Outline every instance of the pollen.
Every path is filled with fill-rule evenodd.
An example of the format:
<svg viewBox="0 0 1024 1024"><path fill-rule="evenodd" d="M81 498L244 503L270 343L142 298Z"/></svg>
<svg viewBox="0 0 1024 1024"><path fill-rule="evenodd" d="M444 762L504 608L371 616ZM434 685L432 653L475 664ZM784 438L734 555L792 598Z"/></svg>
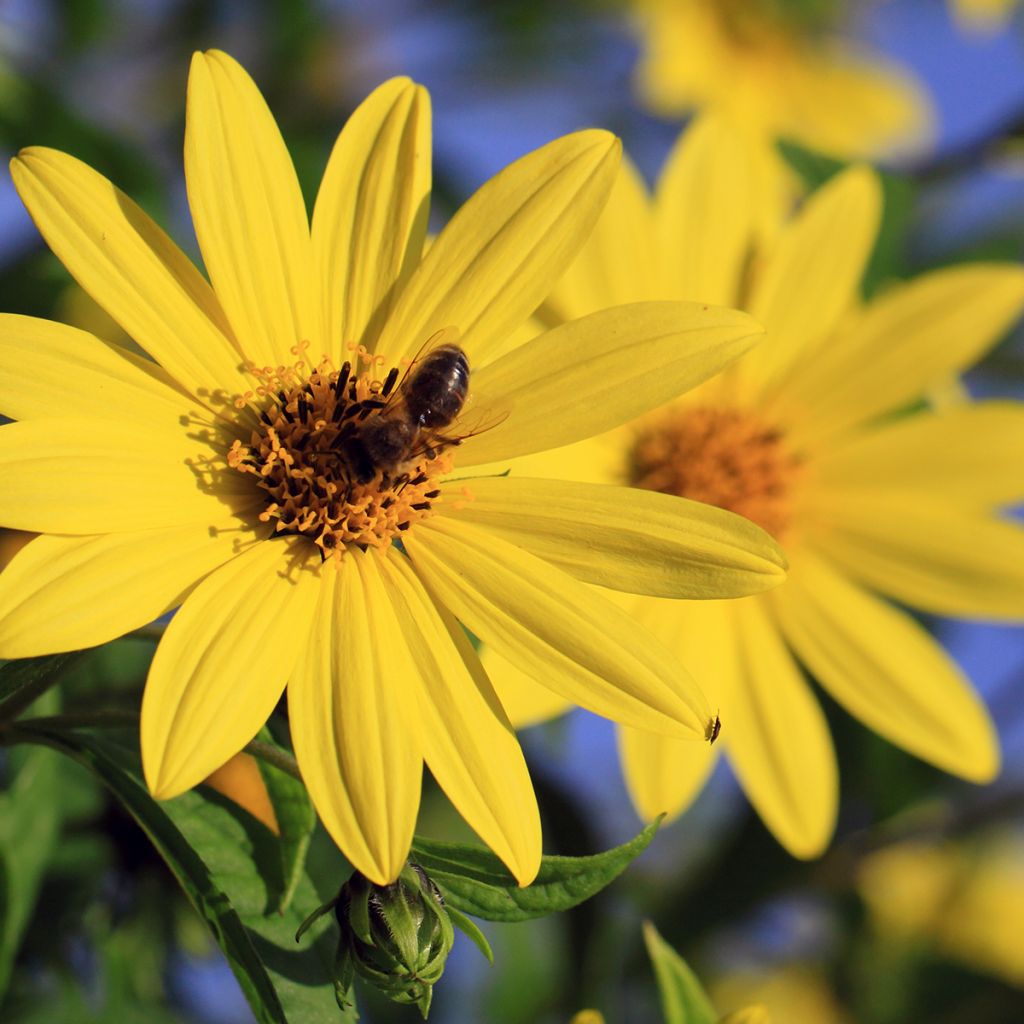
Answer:
<svg viewBox="0 0 1024 1024"><path fill-rule="evenodd" d="M305 536L319 547L325 561L339 562L349 546L385 548L417 522L429 516L442 497L440 478L452 471L451 455L429 444L417 445L415 431L410 429L408 447L380 465L362 441L368 422L401 416L402 406L398 386L403 370L397 366L381 376L381 361L361 347L352 349L352 358L336 370L327 358L309 371L303 358L291 366L248 368L259 383L254 392L236 398L236 405L250 404L259 410L259 422L247 439L235 439L226 456L231 469L249 475L265 494L265 506L258 519L273 524L276 533ZM306 347L301 344L292 351L301 357Z"/></svg>
<svg viewBox="0 0 1024 1024"><path fill-rule="evenodd" d="M784 432L741 409L699 406L671 410L648 419L638 431L629 456L628 481L638 487L708 503L746 517L780 540L791 521L793 487L801 470L801 457L787 446Z"/></svg>

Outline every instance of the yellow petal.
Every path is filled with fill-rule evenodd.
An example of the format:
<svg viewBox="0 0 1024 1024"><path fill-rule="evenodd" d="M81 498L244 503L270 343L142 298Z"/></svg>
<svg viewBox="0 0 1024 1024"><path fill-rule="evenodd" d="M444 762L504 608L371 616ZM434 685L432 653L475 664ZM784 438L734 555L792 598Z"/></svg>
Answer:
<svg viewBox="0 0 1024 1024"><path fill-rule="evenodd" d="M205 524L150 531L81 537L43 535L35 539L13 559L0 576L0 658L19 658L97 646L141 626L180 604L195 583L253 543L254 535L229 522L217 529Z"/></svg>
<svg viewBox="0 0 1024 1024"><path fill-rule="evenodd" d="M534 480L515 476L469 480L466 486L471 499L443 512L454 520L474 523L550 562L582 581L632 593L678 598L720 598L746 596L777 586L785 577L785 558L780 548L763 530L741 517L709 505L652 491L556 480Z"/></svg>
<svg viewBox="0 0 1024 1024"><path fill-rule="evenodd" d="M323 349L319 310L314 301L315 280L306 209L294 168L275 121L257 88L241 66L225 53L212 50L194 54L188 84L185 145L185 172L189 203L200 247L212 283L245 355L260 366L295 363L294 347L301 341L311 342L310 357L316 362Z"/></svg>
<svg viewBox="0 0 1024 1024"><path fill-rule="evenodd" d="M406 558L395 553L387 560L376 560L383 585L395 607L395 634L403 636L418 674L414 713L424 757L434 777L464 819L509 868L521 886L531 883L540 867L541 829L538 808L526 764L511 725L464 631L450 615L434 605Z"/></svg>
<svg viewBox="0 0 1024 1024"><path fill-rule="evenodd" d="M542 560L480 528L439 517L419 524L405 536L405 545L420 576L462 623L484 642L522 666L523 670L567 699L604 716L653 731L688 738L702 738L713 716L703 695L681 666L650 637L603 597Z"/></svg>
<svg viewBox="0 0 1024 1024"><path fill-rule="evenodd" d="M720 1024L773 1024L772 1018L766 1006L762 1004L755 1004L729 1014L721 1020Z"/></svg>
<svg viewBox="0 0 1024 1024"><path fill-rule="evenodd" d="M11 528L78 535L150 529L198 523L219 524L230 514L251 506L256 499L252 487L199 437L192 441L184 431L127 421L71 418L22 421L0 427L0 473L5 484L0 489L0 523Z"/></svg>
<svg viewBox="0 0 1024 1024"><path fill-rule="evenodd" d="M1024 309L1024 268L1007 264L972 264L934 271L890 290L845 329L835 342L804 363L787 386L786 402L809 413L806 430L812 439L861 423L916 400L969 367L1001 337Z"/></svg>
<svg viewBox="0 0 1024 1024"><path fill-rule="evenodd" d="M999 754L994 728L985 709L968 682L935 640L912 619L856 586L822 559L802 550L792 581L771 601L787 639L823 686L848 710L876 732L918 756L950 772L978 782L989 782L998 772Z"/></svg>
<svg viewBox="0 0 1024 1024"><path fill-rule="evenodd" d="M249 387L240 371L241 359L217 299L204 278L164 232L133 202L104 177L70 155L35 146L22 151L11 163L11 175L22 199L49 246L86 292L144 349L184 387L208 406L215 407Z"/></svg>
<svg viewBox="0 0 1024 1024"><path fill-rule="evenodd" d="M756 232L752 163L745 137L726 119L705 114L694 121L679 137L663 169L656 192L656 215L659 251L666 265L672 267L673 296L723 305L739 304L742 276Z"/></svg>
<svg viewBox="0 0 1024 1024"><path fill-rule="evenodd" d="M1017 402L993 401L949 407L934 413L922 413L892 422L860 435L815 460L815 484L827 488L834 501L847 493L853 499L881 491L914 493L922 503L952 503L982 508L1024 500L1024 475L1017 471L1024 463L1024 406Z"/></svg>
<svg viewBox="0 0 1024 1024"><path fill-rule="evenodd" d="M788 650L761 597L736 601L731 607L738 638L739 669L734 679L735 689L723 687L722 737L728 757L749 799L774 836L795 856L808 859L820 855L832 835L837 811L838 793L837 764L827 724L819 705Z"/></svg>
<svg viewBox="0 0 1024 1024"><path fill-rule="evenodd" d="M1019 524L996 519L975 509L954 507L929 501L926 494L883 493L855 497L839 494L826 505L824 497L816 500L812 516L824 525L815 543L818 549L840 564L852 577L906 604L938 614L974 618L1015 620L1024 618L1024 529Z"/></svg>
<svg viewBox="0 0 1024 1024"><path fill-rule="evenodd" d="M517 730L547 721L572 709L574 705L558 694L537 682L520 669L511 661L486 644L480 644L479 657L510 722Z"/></svg>
<svg viewBox="0 0 1024 1024"><path fill-rule="evenodd" d="M326 569L312 636L303 651L288 687L290 723L297 760L314 804L326 829L357 870L379 885L396 879L408 855L419 805L423 758L418 733L412 722L418 671L403 641L396 610L374 564L378 555L353 551L346 554L337 570Z"/></svg>
<svg viewBox="0 0 1024 1024"><path fill-rule="evenodd" d="M6 416L18 420L72 416L137 420L144 423L158 419L175 427L183 416L195 422L210 419L209 413L174 388L156 364L132 359L122 350L74 327L42 319L11 314L0 314L0 407Z"/></svg>
<svg viewBox="0 0 1024 1024"><path fill-rule="evenodd" d="M469 417L475 400L484 408L507 408L507 419L465 441L458 458L459 467L500 460L565 445L607 431L679 395L712 376L750 348L762 336L761 328L744 313L696 303L652 302L615 307L553 329L473 374Z"/></svg>
<svg viewBox="0 0 1024 1024"><path fill-rule="evenodd" d="M443 329L455 326L473 367L485 364L492 348L536 309L591 231L614 180L620 153L619 141L607 132L590 130L563 137L523 157L490 180L462 206L437 238L401 295L376 348L393 358L415 354L432 335Z"/></svg>
<svg viewBox="0 0 1024 1024"><path fill-rule="evenodd" d="M664 264L659 260L650 200L647 189L639 172L628 158L624 156L608 201L593 231L572 263L545 301L541 314L544 320L555 324L627 302L677 298L679 294Z"/></svg>
<svg viewBox="0 0 1024 1024"><path fill-rule="evenodd" d="M876 173L867 167L857 165L837 175L808 199L798 216L783 231L755 283L748 308L752 316L763 324L768 334L762 346L743 363L742 371L755 386L764 389L773 387L827 338L844 314L854 306L864 269L877 233L881 210L881 189Z"/></svg>
<svg viewBox="0 0 1024 1024"><path fill-rule="evenodd" d="M345 357L344 345L363 343L374 348L381 325L386 321L399 289L418 262L426 229L431 183L431 131L430 102L426 90L405 78L394 78L380 86L351 114L334 147L318 194L312 222L312 241L322 299L325 346L338 366Z"/></svg>
<svg viewBox="0 0 1024 1024"><path fill-rule="evenodd" d="M171 798L197 784L246 745L264 723L277 702L301 650L307 645L318 592L319 556L309 554L313 546L301 539L280 539L257 544L207 577L190 595L168 627L154 656L142 699L141 742L144 774L151 792L159 799Z"/></svg>

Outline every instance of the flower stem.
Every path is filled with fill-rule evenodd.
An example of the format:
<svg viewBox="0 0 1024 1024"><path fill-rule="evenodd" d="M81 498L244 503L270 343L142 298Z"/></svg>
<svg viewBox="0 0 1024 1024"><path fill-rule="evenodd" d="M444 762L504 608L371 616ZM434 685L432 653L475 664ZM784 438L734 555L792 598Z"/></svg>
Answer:
<svg viewBox="0 0 1024 1024"><path fill-rule="evenodd" d="M258 740L252 740L243 750L284 772L299 781L303 781L296 760L288 752L271 744Z"/></svg>

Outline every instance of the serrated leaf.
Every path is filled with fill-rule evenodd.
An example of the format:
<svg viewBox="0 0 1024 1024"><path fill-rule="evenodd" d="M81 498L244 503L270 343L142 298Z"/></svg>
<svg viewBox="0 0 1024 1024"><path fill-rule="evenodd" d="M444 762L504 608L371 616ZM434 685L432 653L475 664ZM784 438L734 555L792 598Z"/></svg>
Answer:
<svg viewBox="0 0 1024 1024"><path fill-rule="evenodd" d="M718 1018L700 982L679 954L663 940L652 923L648 921L643 924L644 940L654 968L661 999L665 1024L715 1024Z"/></svg>
<svg viewBox="0 0 1024 1024"><path fill-rule="evenodd" d="M416 838L413 843L413 857L426 871L442 891L448 903L461 911L484 919L503 922L521 921L574 907L606 887L648 846L660 823L660 817L627 843L599 854L585 857L544 856L536 881L523 889L495 855L481 847Z"/></svg>
<svg viewBox="0 0 1024 1024"><path fill-rule="evenodd" d="M33 699L53 684L84 655L83 651L70 652L24 659L11 660L0 663L0 719L8 720L27 706L29 696Z"/></svg>
<svg viewBox="0 0 1024 1024"><path fill-rule="evenodd" d="M338 1024L344 1022L333 996L332 971L336 937L328 918L313 927L300 949L293 938L305 913L321 902L307 876L298 881L292 908L283 913L268 913L277 896L257 865L278 860L277 840L271 832L231 801L204 787L162 803L153 800L140 781L137 755L84 732L62 732L24 722L21 728L93 770L149 837L214 935L260 1024Z"/></svg>

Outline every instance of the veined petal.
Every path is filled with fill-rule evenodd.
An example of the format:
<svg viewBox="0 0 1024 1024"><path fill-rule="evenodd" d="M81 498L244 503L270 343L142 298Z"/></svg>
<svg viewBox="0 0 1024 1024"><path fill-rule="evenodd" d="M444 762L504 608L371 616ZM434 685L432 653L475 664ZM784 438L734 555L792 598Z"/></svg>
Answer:
<svg viewBox="0 0 1024 1024"><path fill-rule="evenodd" d="M108 180L77 159L55 150L35 146L24 150L11 162L11 173L18 192L47 243L77 281L131 337L193 395L214 409L249 387L240 369L242 360L215 294L200 273L158 226L139 207Z"/></svg>
<svg viewBox="0 0 1024 1024"><path fill-rule="evenodd" d="M288 687L289 714L296 757L315 806L325 827L357 870L379 885L395 880L409 854L419 803L423 759L418 732L412 724L419 672L402 638L395 608L375 566L376 554L352 551L346 554L337 570L325 569L312 637L304 648Z"/></svg>
<svg viewBox="0 0 1024 1024"><path fill-rule="evenodd" d="M785 589L770 600L787 639L824 687L844 706L878 734L941 768L976 782L989 782L998 772L999 754L994 728L985 708L963 675L928 632L907 616L855 585L820 558L802 550L796 572Z"/></svg>
<svg viewBox="0 0 1024 1024"><path fill-rule="evenodd" d="M308 640L318 592L319 558L308 541L292 538L260 542L211 574L192 592L166 630L153 659L143 697L141 719L142 760L147 785L157 799L168 799L196 785L245 746L263 725L278 700L295 663Z"/></svg>
<svg viewBox="0 0 1024 1024"><path fill-rule="evenodd" d="M843 494L871 496L881 491L902 492L924 504L949 503L985 508L1024 500L1024 476L1017 470L1024 465L1024 405L1006 400L949 406L937 412L926 412L883 424L829 450L815 461L815 482L837 499Z"/></svg>
<svg viewBox="0 0 1024 1024"><path fill-rule="evenodd" d="M257 87L237 62L219 50L194 54L190 71L186 106L185 169L188 198L200 248L213 285L246 357L263 366L295 363L298 342L309 341L313 360L318 360L323 345L318 308L314 300L313 260L306 209L295 172L279 130Z"/></svg>
<svg viewBox="0 0 1024 1024"><path fill-rule="evenodd" d="M817 352L814 360L805 360L787 384L786 403L806 412L806 428L812 440L862 423L920 398L928 391L969 367L1004 334L1024 309L1024 268L1008 264L970 264L928 273L907 284L897 285L872 303L862 316L847 326L835 344Z"/></svg>
<svg viewBox="0 0 1024 1024"><path fill-rule="evenodd" d="M657 185L655 211L660 255L666 266L672 266L673 296L723 305L739 304L742 274L757 231L752 163L746 136L722 116L706 115L697 118L680 136L668 158Z"/></svg>
<svg viewBox="0 0 1024 1024"><path fill-rule="evenodd" d="M160 530L81 537L45 535L35 538L13 558L0 576L0 658L20 658L97 646L144 625L180 604L194 584L223 563L243 552L257 540L253 533L232 522L224 522L219 529L203 524Z"/></svg>
<svg viewBox="0 0 1024 1024"><path fill-rule="evenodd" d="M414 355L431 336L444 328L455 327L472 366L484 365L493 347L537 308L571 260L594 225L614 180L621 148L617 139L605 131L589 130L560 138L516 161L480 188L459 210L437 238L403 291L375 349L393 358Z"/></svg>
<svg viewBox="0 0 1024 1024"><path fill-rule="evenodd" d="M838 799L837 765L828 727L819 705L788 650L768 612L764 598L750 598L731 604L738 641L739 669L734 678L735 688L725 696L722 735L728 756L746 794L772 833L795 857L810 858L821 854L834 830Z"/></svg>
<svg viewBox="0 0 1024 1024"><path fill-rule="evenodd" d="M640 174L628 157L624 156L607 202L592 233L544 303L542 317L556 324L622 303L677 298L680 292L671 285L664 264L659 260L650 200L647 188Z"/></svg>
<svg viewBox="0 0 1024 1024"><path fill-rule="evenodd" d="M405 557L394 553L386 560L376 560L383 584L396 609L395 627L402 632L418 674L416 717L420 741L428 767L453 804L478 835L500 857L521 885L529 885L539 870L541 855L541 830L539 812L526 764L511 725L464 631L455 620L432 601Z"/></svg>
<svg viewBox="0 0 1024 1024"><path fill-rule="evenodd" d="M856 304L860 282L878 230L881 211L881 189L876 173L866 166L855 166L837 175L809 198L800 213L781 234L753 288L749 305L750 314L765 326L768 335L762 348L743 363L742 372L755 388L767 389L777 384L833 331L842 316Z"/></svg>
<svg viewBox="0 0 1024 1024"><path fill-rule="evenodd" d="M586 582L628 592L665 597L706 599L746 596L777 586L785 577L785 556L768 534L744 518L713 506L648 490L556 480L534 480L514 476L476 479L466 484L471 500L438 508L451 518L476 524Z"/></svg>
<svg viewBox="0 0 1024 1024"><path fill-rule="evenodd" d="M470 400L484 408L508 409L507 419L467 439L459 452L458 466L476 465L562 446L602 433L676 397L715 374L751 347L764 332L744 313L696 303L652 302L618 306L557 327L474 373Z"/></svg>
<svg viewBox="0 0 1024 1024"><path fill-rule="evenodd" d="M334 147L317 196L312 225L312 242L322 297L325 346L339 367L345 355L344 343L374 346L382 323L386 321L402 283L418 262L426 230L431 184L431 104L426 90L406 78L394 78L380 86L351 114Z"/></svg>
<svg viewBox="0 0 1024 1024"><path fill-rule="evenodd" d="M518 730L543 722L572 710L575 704L537 682L489 645L481 644L478 656L513 727Z"/></svg>
<svg viewBox="0 0 1024 1024"><path fill-rule="evenodd" d="M935 503L918 494L880 494L867 496L831 495L817 498L812 515L823 527L813 544L857 580L911 606L939 614L972 618L1016 620L1024 618L1024 527L972 509Z"/></svg>
<svg viewBox="0 0 1024 1024"><path fill-rule="evenodd" d="M657 642L600 595L544 561L474 525L438 517L419 523L403 540L417 570L438 598L479 638L566 699L607 717L653 731L694 739L703 737L713 717L701 690Z"/></svg>
<svg viewBox="0 0 1024 1024"><path fill-rule="evenodd" d="M5 416L21 421L43 418L78 416L103 419L135 420L146 424L159 419L174 428L183 417L195 422L210 419L210 413L170 385L159 365L130 360L126 352L77 328L39 318L0 313L0 408Z"/></svg>
<svg viewBox="0 0 1024 1024"><path fill-rule="evenodd" d="M0 524L29 531L78 535L151 529L197 523L219 524L230 514L252 506L257 499L249 482L227 467L222 455L212 450L202 428L195 433L136 422L79 418L20 421L0 427L0 470L5 485L0 490Z"/></svg>

